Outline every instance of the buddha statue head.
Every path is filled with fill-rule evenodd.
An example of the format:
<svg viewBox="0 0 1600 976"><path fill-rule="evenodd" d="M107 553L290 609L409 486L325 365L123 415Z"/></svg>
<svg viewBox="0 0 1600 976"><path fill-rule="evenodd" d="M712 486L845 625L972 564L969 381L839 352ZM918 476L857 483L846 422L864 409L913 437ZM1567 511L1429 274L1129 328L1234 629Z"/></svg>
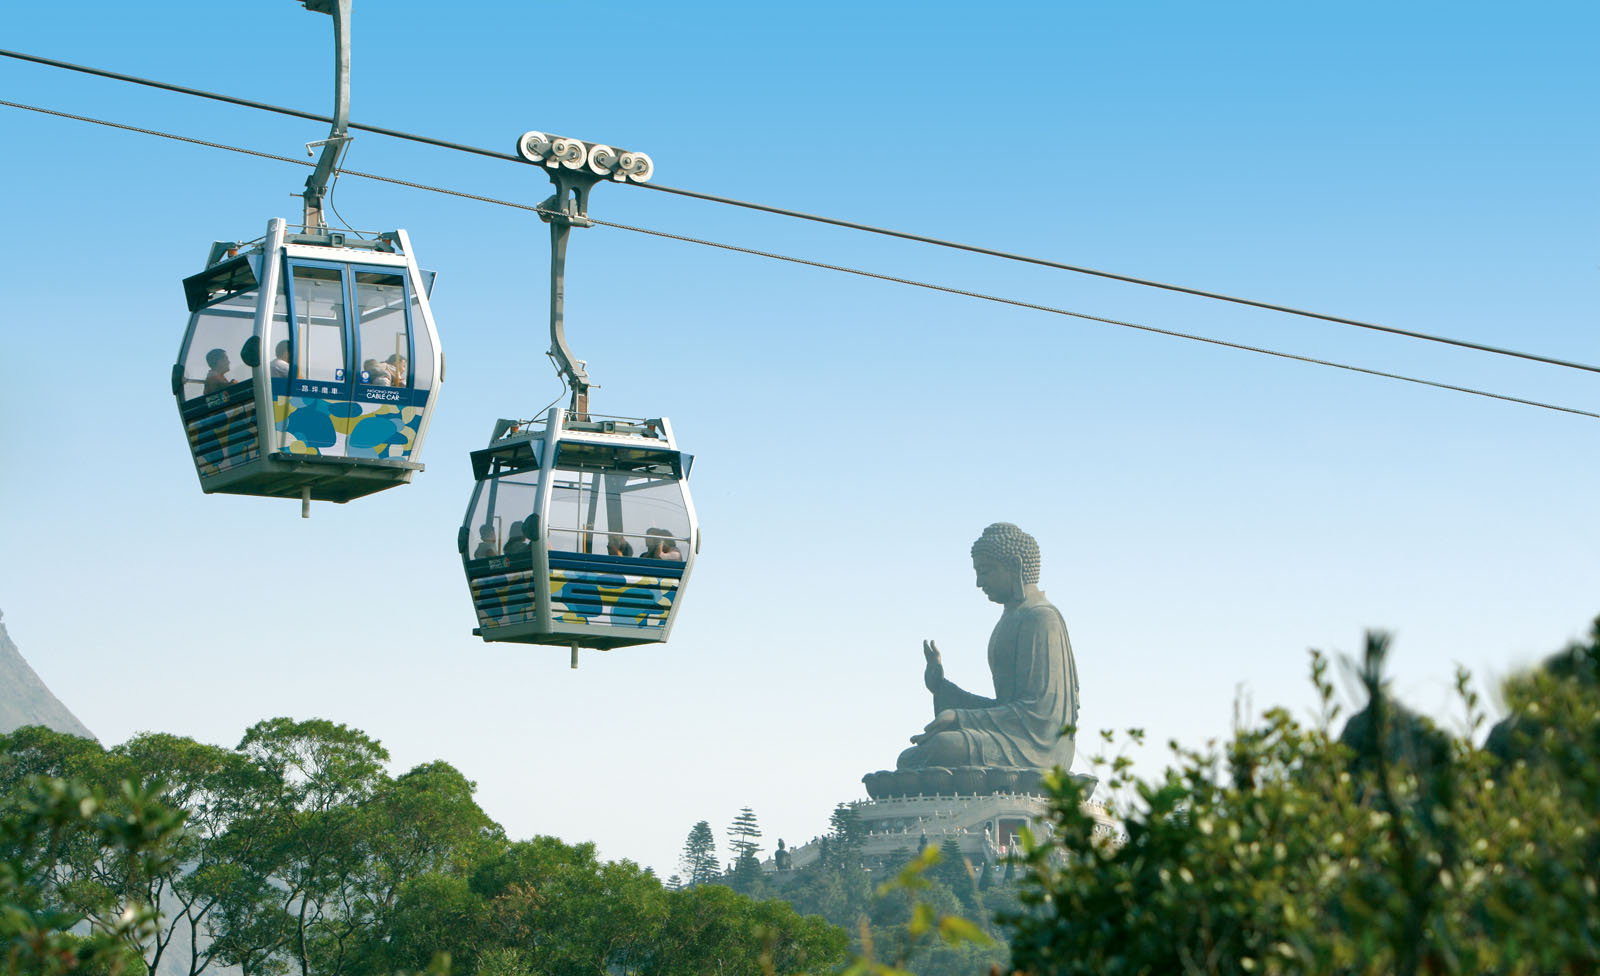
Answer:
<svg viewBox="0 0 1600 976"><path fill-rule="evenodd" d="M971 551L978 586L991 601L1009 606L1021 601L1039 580L1040 554L1036 539L1012 523L1000 522L986 527L978 540L974 542Z"/></svg>

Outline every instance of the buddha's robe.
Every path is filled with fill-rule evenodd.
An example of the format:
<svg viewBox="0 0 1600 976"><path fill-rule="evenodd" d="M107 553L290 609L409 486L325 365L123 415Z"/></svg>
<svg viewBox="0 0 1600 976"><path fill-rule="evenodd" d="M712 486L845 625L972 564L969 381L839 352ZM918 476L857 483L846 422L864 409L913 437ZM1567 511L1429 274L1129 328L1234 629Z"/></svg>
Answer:
<svg viewBox="0 0 1600 976"><path fill-rule="evenodd" d="M993 699L965 691L945 678L934 692L934 714L954 709L956 728L968 751L964 765L1034 768L1070 767L1074 752L1074 739L1061 734L1063 727L1076 722L1078 709L1078 679L1064 618L1041 592L1034 592L1015 608L1006 610L990 635L987 654L994 685Z"/></svg>

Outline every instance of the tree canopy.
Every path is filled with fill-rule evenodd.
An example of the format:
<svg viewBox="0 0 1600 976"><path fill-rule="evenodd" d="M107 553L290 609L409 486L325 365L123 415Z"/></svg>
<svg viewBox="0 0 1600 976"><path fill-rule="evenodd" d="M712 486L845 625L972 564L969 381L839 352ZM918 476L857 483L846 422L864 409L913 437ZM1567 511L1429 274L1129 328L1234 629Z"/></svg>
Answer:
<svg viewBox="0 0 1600 976"><path fill-rule="evenodd" d="M1512 713L1485 750L1472 744L1485 719L1467 674L1457 674L1466 734L1453 737L1398 705L1382 677L1390 643L1384 634L1369 634L1358 672L1369 700L1337 736L1332 729L1339 714L1324 654L1312 654L1312 677L1323 707L1316 723L1303 724L1282 708L1271 709L1219 750L1177 750L1175 764L1154 780L1138 780L1122 763L1110 765L1109 787L1129 793L1122 809L1127 841L1110 845L1092 834L1079 786L1071 777L1049 776L1052 831L1029 847L1020 911L1009 917L1015 967L1031 974L1209 973L1594 973L1600 954L1600 682L1600 620L1588 640L1569 647L1537 672L1514 679L1504 689Z"/></svg>
<svg viewBox="0 0 1600 976"><path fill-rule="evenodd" d="M148 973L175 965L197 976L223 963L248 976L393 976L447 964L454 976L591 976L696 976L708 972L776 974L829 971L844 962L848 937L819 918L803 918L782 902L758 902L720 886L664 887L652 872L629 861L602 862L591 844L568 844L548 836L513 842L476 804L473 784L450 764L436 760L392 777L383 745L360 731L331 721L275 718L252 725L232 751L167 734L142 734L115 748L33 726L0 737L0 917L0 975ZM711 827L702 822L692 834L702 844L699 883L719 874Z"/></svg>

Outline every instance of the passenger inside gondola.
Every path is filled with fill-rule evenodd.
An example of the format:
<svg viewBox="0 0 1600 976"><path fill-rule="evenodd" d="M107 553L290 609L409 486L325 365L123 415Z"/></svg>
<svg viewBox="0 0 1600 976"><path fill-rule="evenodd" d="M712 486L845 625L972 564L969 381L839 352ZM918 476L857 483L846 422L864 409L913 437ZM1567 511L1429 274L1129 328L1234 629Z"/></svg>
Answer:
<svg viewBox="0 0 1600 976"><path fill-rule="evenodd" d="M285 378L289 376L291 367L290 358L290 344L288 340L280 340L275 349L274 359L270 365L271 375L275 378Z"/></svg>
<svg viewBox="0 0 1600 976"><path fill-rule="evenodd" d="M508 538L504 546L504 555L511 555L530 551L531 547L529 540L524 536L523 529L524 523L520 520L511 524L508 534Z"/></svg>
<svg viewBox="0 0 1600 976"><path fill-rule="evenodd" d="M493 524L484 524L480 529L480 541L473 554L474 559L490 558L500 554L499 546L497 541L495 528Z"/></svg>
<svg viewBox="0 0 1600 976"><path fill-rule="evenodd" d="M406 386L408 362L405 356L396 353L389 356L383 364L387 369L395 386Z"/></svg>
<svg viewBox="0 0 1600 976"><path fill-rule="evenodd" d="M228 378L227 373L232 366L225 351L220 348L213 348L206 355L206 361L210 370L204 380L203 393L207 395L217 392L231 385L233 381Z"/></svg>
<svg viewBox="0 0 1600 976"><path fill-rule="evenodd" d="M367 359L363 364L364 381L370 385L387 387L395 385L392 370L388 364L379 362L375 359Z"/></svg>
<svg viewBox="0 0 1600 976"><path fill-rule="evenodd" d="M652 559L676 561L683 561L683 555L677 546L676 542L667 530L655 526L646 530L647 544L643 557Z"/></svg>
<svg viewBox="0 0 1600 976"><path fill-rule="evenodd" d="M633 546L622 535L614 533L608 536L607 555L629 557L633 556Z"/></svg>

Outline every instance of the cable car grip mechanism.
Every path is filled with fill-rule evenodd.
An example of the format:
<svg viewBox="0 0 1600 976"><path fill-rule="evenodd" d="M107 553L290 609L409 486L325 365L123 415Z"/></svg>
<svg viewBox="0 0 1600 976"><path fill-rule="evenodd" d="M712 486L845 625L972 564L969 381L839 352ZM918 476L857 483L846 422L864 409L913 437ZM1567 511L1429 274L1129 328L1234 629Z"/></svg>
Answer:
<svg viewBox="0 0 1600 976"><path fill-rule="evenodd" d="M592 387L584 361L575 358L564 334L564 278L568 238L573 227L593 227L593 222L587 217L588 196L595 184L607 179L619 182L647 182L653 173L653 161L645 154L529 130L517 138L517 153L525 162L540 166L555 185L557 191L538 206L539 217L551 227L550 355L571 391L570 410L575 419L587 420L589 392Z"/></svg>

